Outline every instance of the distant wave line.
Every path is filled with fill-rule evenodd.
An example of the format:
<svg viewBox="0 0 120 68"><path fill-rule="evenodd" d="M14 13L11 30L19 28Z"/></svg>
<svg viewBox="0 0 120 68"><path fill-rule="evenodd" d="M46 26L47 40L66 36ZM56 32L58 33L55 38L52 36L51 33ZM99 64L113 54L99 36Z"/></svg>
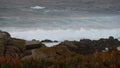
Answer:
<svg viewBox="0 0 120 68"><path fill-rule="evenodd" d="M35 7L29 7L32 9L45 9L45 7L37 6L33 6Z"/></svg>

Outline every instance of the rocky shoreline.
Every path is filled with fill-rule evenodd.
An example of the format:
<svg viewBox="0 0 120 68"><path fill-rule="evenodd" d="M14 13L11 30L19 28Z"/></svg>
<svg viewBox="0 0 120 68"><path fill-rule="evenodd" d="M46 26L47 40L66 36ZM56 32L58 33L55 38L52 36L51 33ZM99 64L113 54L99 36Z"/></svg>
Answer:
<svg viewBox="0 0 120 68"><path fill-rule="evenodd" d="M88 54L92 54L96 52L96 51L103 52L109 51L110 49L114 49L116 50L120 48L118 48L120 45L120 41L111 36L107 39L104 39L102 38L98 40L82 39L79 41L64 41L57 45L50 47L48 47L41 42L59 42L55 40L56 41L46 40L41 41L35 40L29 41L21 39L13 38L11 37L9 33L4 31L0 31L0 48L1 46L0 52L0 56L9 56L14 57L18 56L22 58L28 56L34 57L33 58L37 56L39 58L45 59L49 59L53 58L57 56L57 57L66 56L77 54L81 54L83 55ZM31 53L35 53L36 54L33 54ZM34 52L33 51L34 49Z"/></svg>

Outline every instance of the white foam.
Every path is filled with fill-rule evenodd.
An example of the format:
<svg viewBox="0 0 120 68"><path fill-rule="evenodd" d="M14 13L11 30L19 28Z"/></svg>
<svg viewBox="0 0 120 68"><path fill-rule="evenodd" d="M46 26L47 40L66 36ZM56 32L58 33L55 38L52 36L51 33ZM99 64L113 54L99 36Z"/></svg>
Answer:
<svg viewBox="0 0 120 68"><path fill-rule="evenodd" d="M29 7L32 9L45 9L45 7L37 6L33 6L35 7Z"/></svg>
<svg viewBox="0 0 120 68"><path fill-rule="evenodd" d="M45 42L47 43L42 43L44 44L48 47L51 47L59 44L61 42L57 42L49 43Z"/></svg>
<svg viewBox="0 0 120 68"><path fill-rule="evenodd" d="M120 46L116 48L118 49L116 50L120 51Z"/></svg>

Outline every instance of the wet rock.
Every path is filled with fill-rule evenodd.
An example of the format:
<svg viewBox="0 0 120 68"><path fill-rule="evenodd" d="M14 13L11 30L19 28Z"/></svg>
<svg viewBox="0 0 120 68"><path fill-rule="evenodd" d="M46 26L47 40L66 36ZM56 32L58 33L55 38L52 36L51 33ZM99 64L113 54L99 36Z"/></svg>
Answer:
<svg viewBox="0 0 120 68"><path fill-rule="evenodd" d="M59 42L56 40L52 41L54 40L52 40L47 39L40 41L44 43L48 43Z"/></svg>
<svg viewBox="0 0 120 68"><path fill-rule="evenodd" d="M55 42L59 42L56 40L52 41Z"/></svg>
<svg viewBox="0 0 120 68"><path fill-rule="evenodd" d="M42 42L54 42L52 40L46 39L44 40L40 41Z"/></svg>

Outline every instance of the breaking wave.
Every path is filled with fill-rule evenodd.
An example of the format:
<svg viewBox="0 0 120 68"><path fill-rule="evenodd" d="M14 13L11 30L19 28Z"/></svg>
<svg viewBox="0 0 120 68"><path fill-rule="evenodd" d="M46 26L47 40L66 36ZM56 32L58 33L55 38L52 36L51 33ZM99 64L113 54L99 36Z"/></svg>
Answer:
<svg viewBox="0 0 120 68"><path fill-rule="evenodd" d="M32 9L45 9L45 7L37 6L33 6L35 7L29 7Z"/></svg>

